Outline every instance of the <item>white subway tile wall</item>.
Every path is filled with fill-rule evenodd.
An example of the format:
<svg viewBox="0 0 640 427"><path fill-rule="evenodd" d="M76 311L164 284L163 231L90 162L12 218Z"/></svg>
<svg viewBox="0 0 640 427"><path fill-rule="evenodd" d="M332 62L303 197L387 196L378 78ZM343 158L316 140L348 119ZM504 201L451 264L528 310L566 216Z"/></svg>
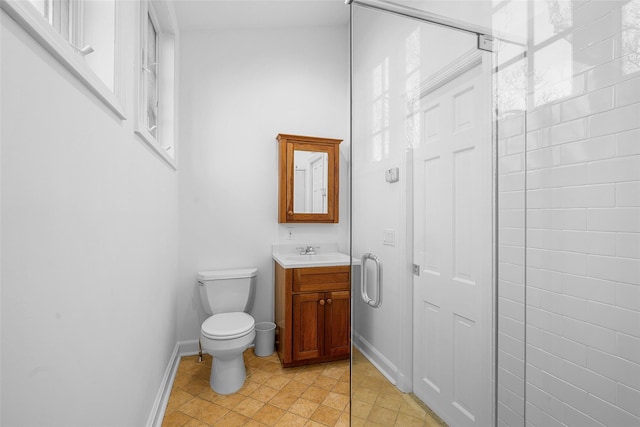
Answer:
<svg viewBox="0 0 640 427"><path fill-rule="evenodd" d="M558 24L552 37L564 32L560 39L572 42L555 63L536 63L536 53L557 42L529 43L529 69L528 112L498 118L499 137L499 279L498 426L640 426L640 74L637 62L640 54L640 0L613 1L571 1L571 7L563 9L563 16L542 13L532 19ZM563 87L556 76L570 74ZM558 88L554 94L545 89L546 84ZM522 165L526 165L526 183L522 180ZM547 95L547 102L539 102L539 94ZM521 145L526 135L526 153Z"/></svg>
<svg viewBox="0 0 640 427"><path fill-rule="evenodd" d="M525 367L524 363L525 309L524 303L525 299L524 277L525 271L524 257L525 253L525 143L525 118L524 113L511 110L511 114L498 120L498 264L498 370L497 374L498 394L497 414L499 427L524 426L525 405L524 398L524 389ZM553 164L553 153L548 152L536 159L541 164ZM539 223L552 224L555 220L548 214L542 213L536 217ZM577 218L558 218L562 222L576 223ZM586 216L582 220L586 227Z"/></svg>

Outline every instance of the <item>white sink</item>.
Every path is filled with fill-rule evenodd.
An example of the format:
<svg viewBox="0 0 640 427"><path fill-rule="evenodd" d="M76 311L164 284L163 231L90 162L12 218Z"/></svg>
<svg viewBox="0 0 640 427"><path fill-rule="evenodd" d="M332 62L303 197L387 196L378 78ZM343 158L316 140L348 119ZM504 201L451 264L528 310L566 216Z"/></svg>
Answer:
<svg viewBox="0 0 640 427"><path fill-rule="evenodd" d="M325 252L312 255L306 255L287 253L273 253L273 259L286 269L293 268L319 267L332 266L342 266L351 264L351 259L349 255L337 252ZM354 264L359 264L359 260L355 260Z"/></svg>
<svg viewBox="0 0 640 427"><path fill-rule="evenodd" d="M304 262L315 262L313 261L322 262L331 262L333 261L338 262L349 261L348 255L340 253L328 253L326 254L302 255L287 255L283 257L284 259L295 262L299 261Z"/></svg>

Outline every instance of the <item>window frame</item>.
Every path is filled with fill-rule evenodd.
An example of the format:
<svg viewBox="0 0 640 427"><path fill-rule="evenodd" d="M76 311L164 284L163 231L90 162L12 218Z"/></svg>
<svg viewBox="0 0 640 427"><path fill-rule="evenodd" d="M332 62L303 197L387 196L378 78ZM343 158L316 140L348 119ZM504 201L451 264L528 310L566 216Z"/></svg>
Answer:
<svg viewBox="0 0 640 427"><path fill-rule="evenodd" d="M74 39L67 41L50 23L47 17L43 15L29 1L15 0L1 0L0 8L10 16L61 64L80 81L120 119L125 120L126 116L121 97L122 92L120 83L121 75L121 63L120 59L121 51L119 44L119 30L118 2L114 1L114 11L116 26L114 34L114 90L112 91L86 63L73 44Z"/></svg>
<svg viewBox="0 0 640 427"><path fill-rule="evenodd" d="M169 3L165 0L141 0L139 4L138 31L138 41L136 53L136 71L135 75L136 93L136 104L134 118L134 132L170 166L176 171L175 127L176 73L176 65L175 58L177 41L175 16ZM145 75L148 27L149 17L155 28L156 32L156 86L157 90L156 135L154 136L148 127L148 117L147 113L148 101L146 84L147 80Z"/></svg>

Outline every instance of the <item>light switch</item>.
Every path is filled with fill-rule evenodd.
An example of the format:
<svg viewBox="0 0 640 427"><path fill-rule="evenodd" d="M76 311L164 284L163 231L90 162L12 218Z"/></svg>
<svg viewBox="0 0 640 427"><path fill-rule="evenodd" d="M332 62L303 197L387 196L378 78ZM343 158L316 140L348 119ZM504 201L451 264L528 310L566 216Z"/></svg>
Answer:
<svg viewBox="0 0 640 427"><path fill-rule="evenodd" d="M384 237L383 244L386 245L391 246L395 246L395 230L391 229L386 229L384 230L383 231Z"/></svg>

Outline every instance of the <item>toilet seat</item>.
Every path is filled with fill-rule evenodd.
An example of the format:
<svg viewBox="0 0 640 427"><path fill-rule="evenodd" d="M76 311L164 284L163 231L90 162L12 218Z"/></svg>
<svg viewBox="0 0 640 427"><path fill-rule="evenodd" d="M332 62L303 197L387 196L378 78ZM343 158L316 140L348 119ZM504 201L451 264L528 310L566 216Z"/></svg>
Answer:
<svg viewBox="0 0 640 427"><path fill-rule="evenodd" d="M229 340L242 337L252 332L255 327L255 319L250 315L243 312L232 312L230 313L222 313L213 315L204 321L201 327L201 332L204 337L214 340Z"/></svg>

